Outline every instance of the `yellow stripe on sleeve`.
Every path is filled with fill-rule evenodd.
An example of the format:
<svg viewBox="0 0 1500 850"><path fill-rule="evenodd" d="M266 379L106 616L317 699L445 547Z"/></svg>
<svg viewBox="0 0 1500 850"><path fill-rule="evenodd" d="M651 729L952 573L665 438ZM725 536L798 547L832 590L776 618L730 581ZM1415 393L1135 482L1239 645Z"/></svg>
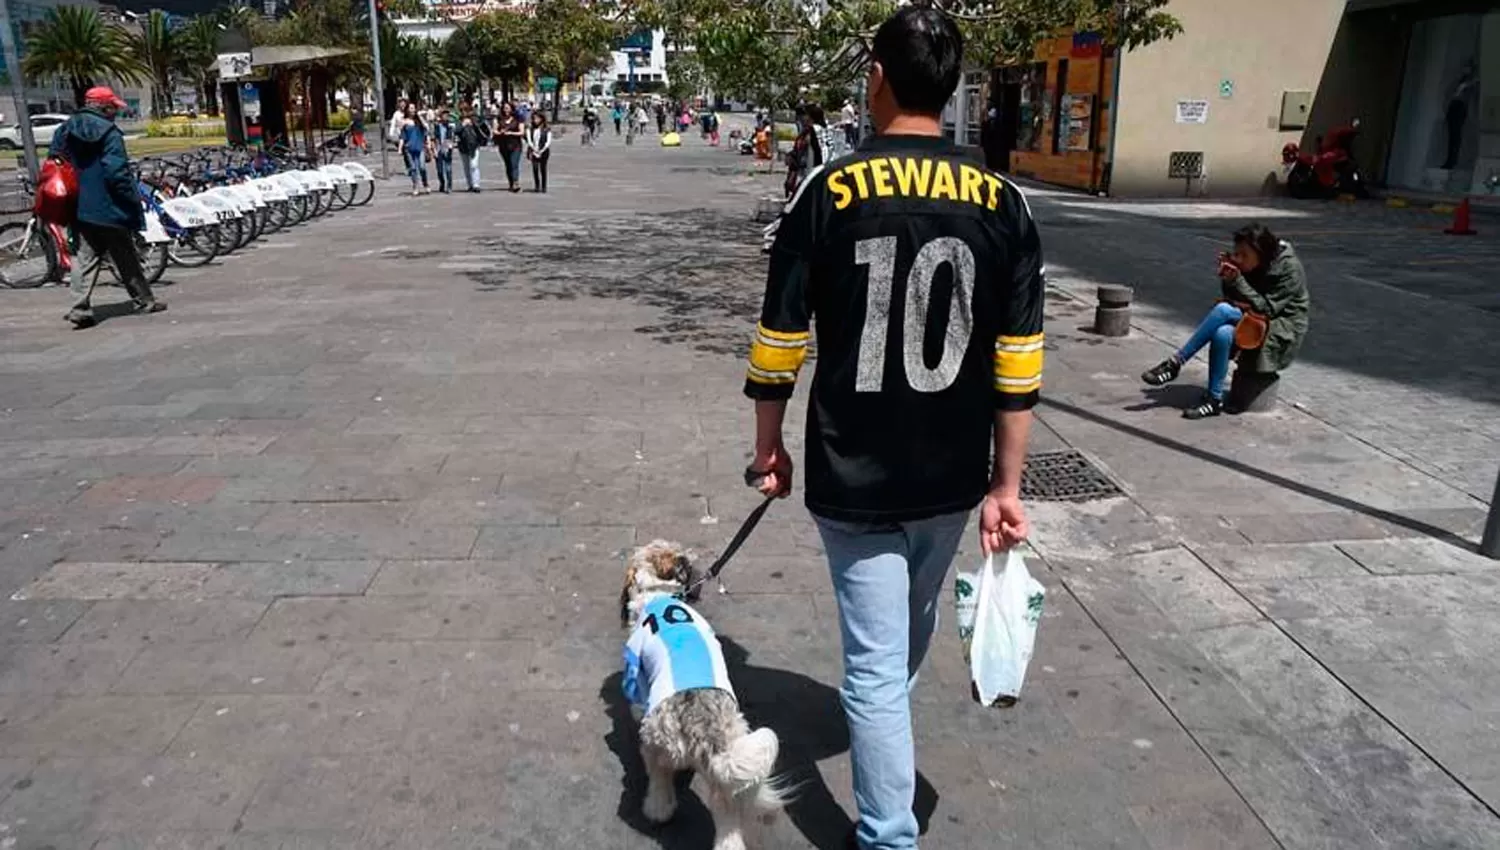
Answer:
<svg viewBox="0 0 1500 850"><path fill-rule="evenodd" d="M994 368L996 389L1002 393L1015 394L1028 394L1040 388L1044 362L1044 335L1037 334L1028 336L1001 336L997 339Z"/></svg>
<svg viewBox="0 0 1500 850"><path fill-rule="evenodd" d="M758 324L750 352L747 378L752 384L775 385L795 383L799 371L805 361L810 332L786 332L770 330Z"/></svg>

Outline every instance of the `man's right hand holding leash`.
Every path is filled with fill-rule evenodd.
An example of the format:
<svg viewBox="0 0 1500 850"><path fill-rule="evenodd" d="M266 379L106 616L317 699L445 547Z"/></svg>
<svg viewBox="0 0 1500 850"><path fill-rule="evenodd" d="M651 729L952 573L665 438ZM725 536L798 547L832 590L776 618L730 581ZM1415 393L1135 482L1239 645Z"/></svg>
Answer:
<svg viewBox="0 0 1500 850"><path fill-rule="evenodd" d="M746 472L746 483L767 497L784 498L792 493L793 462L783 443L782 430L787 402L782 401L760 401L756 403L756 444L753 458Z"/></svg>

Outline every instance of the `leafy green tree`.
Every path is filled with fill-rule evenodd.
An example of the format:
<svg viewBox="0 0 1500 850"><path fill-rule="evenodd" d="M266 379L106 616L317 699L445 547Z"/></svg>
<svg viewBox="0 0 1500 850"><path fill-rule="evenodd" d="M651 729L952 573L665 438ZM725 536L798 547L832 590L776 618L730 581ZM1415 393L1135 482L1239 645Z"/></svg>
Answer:
<svg viewBox="0 0 1500 850"><path fill-rule="evenodd" d="M610 60L612 46L622 33L612 6L587 0L538 0L533 10L534 30L539 49L535 59L536 67L555 76L561 81L576 81L588 72L604 65ZM553 121L557 118L559 96L553 95Z"/></svg>
<svg viewBox="0 0 1500 850"><path fill-rule="evenodd" d="M148 75L128 32L103 20L96 9L84 6L59 6L48 11L46 19L28 36L22 72L32 78L55 75L67 78L73 90L76 107L83 107L85 91L96 83L114 81L129 84L140 84Z"/></svg>
<svg viewBox="0 0 1500 850"><path fill-rule="evenodd" d="M669 82L667 89L668 96L675 101L687 101L704 92L709 86L708 77L695 51L676 51L668 55L666 66L666 75Z"/></svg>
<svg viewBox="0 0 1500 850"><path fill-rule="evenodd" d="M514 82L522 80L534 65L539 51L535 23L531 16L508 10L481 13L464 24L450 37L446 46L446 57L448 61L471 69L470 76L477 80L500 80L503 98L510 99Z"/></svg>

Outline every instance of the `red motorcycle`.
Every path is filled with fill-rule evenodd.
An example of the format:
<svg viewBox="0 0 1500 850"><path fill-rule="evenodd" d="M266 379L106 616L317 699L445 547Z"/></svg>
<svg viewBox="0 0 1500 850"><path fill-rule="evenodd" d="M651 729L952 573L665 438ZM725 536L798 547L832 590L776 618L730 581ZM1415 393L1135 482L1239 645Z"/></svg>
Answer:
<svg viewBox="0 0 1500 850"><path fill-rule="evenodd" d="M1291 196L1298 199L1331 198L1346 194L1361 198L1368 198L1368 190L1361 171L1353 155L1353 144L1360 127L1360 119L1354 119L1350 124L1336 128L1316 141L1318 151L1316 155L1302 152L1296 143L1289 143L1284 146L1282 153L1286 185Z"/></svg>

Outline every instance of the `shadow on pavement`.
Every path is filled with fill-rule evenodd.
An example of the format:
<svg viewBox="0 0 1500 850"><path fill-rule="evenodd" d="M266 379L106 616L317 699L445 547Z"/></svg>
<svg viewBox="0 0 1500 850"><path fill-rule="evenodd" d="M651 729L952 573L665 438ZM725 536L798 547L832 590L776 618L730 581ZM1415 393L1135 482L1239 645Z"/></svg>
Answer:
<svg viewBox="0 0 1500 850"><path fill-rule="evenodd" d="M816 763L848 751L848 732L837 690L802 674L748 664L749 652L736 641L719 635L727 667L746 718L752 727L768 726L776 732L781 742L778 772L793 796L784 814L811 844L820 850L842 850L853 822L831 793ZM687 772L678 777L679 807L671 824L658 828L646 821L640 812L645 789L645 771L639 755L634 719L621 691L621 675L617 673L604 680L600 693L614 725L605 742L621 760L625 773L619 811L620 819L643 834L654 836L662 848L701 848L711 845L713 833L712 819L702 801L688 789L692 777ZM939 799L934 787L919 773L915 807L921 830L924 834Z"/></svg>
<svg viewBox="0 0 1500 850"><path fill-rule="evenodd" d="M1064 402L1044 398L1039 402L1042 406L1060 411L1176 452L1258 479L1282 488L1386 523L1408 529L1472 553L1478 549L1475 545L1448 530L1386 510L1381 509L1280 476L1241 462L1209 452Z"/></svg>
<svg viewBox="0 0 1500 850"><path fill-rule="evenodd" d="M1142 412L1160 408L1183 409L1195 405L1204 397L1205 387L1186 384L1174 384L1166 386L1145 389L1141 392L1145 400L1138 404L1128 406L1123 409L1129 412Z"/></svg>

